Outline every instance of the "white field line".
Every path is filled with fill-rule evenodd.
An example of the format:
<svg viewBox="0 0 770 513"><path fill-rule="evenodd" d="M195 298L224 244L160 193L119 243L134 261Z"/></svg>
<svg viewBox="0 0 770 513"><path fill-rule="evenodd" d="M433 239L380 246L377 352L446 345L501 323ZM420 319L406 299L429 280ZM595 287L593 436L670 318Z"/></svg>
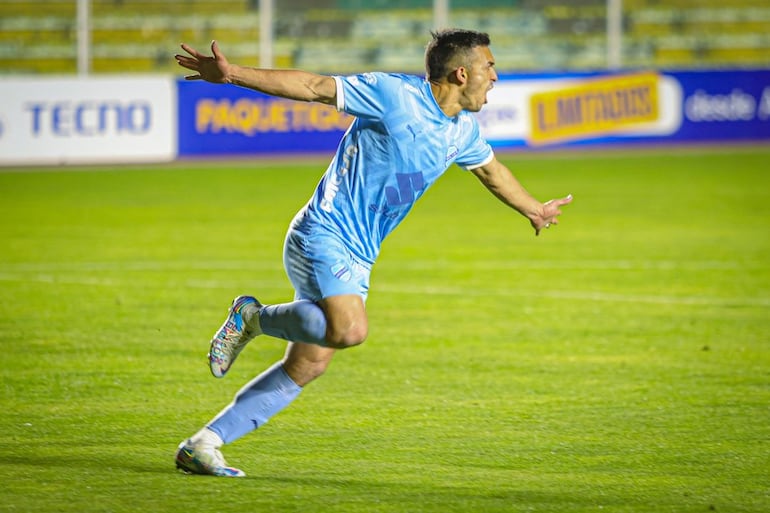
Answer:
<svg viewBox="0 0 770 513"><path fill-rule="evenodd" d="M634 270L643 271L649 270L674 271L727 270L760 270L770 268L769 262L758 260L745 261L705 260L557 260L468 260L459 258L451 260L413 260L395 263L387 260L377 264L377 269L406 271L445 270L450 271L455 269L462 270L473 269L494 271L517 270ZM84 262L33 262L0 264L0 273L38 272L42 273L115 271L119 272L170 271L204 271L242 270L247 272L264 271L282 271L280 256L273 261L187 261Z"/></svg>
<svg viewBox="0 0 770 513"><path fill-rule="evenodd" d="M180 281L176 280L135 280L127 277L123 279L105 278L69 274L63 275L41 274L16 274L0 272L0 282L41 283L63 285L79 285L121 288L125 289L138 288L144 289L153 288L158 289L181 288L216 289L249 288L259 287L264 288L290 288L288 279L281 281L274 279L263 280L254 275L246 276L242 279L222 280L213 280L193 279ZM279 273L272 276L279 276Z"/></svg>
<svg viewBox="0 0 770 513"><path fill-rule="evenodd" d="M214 271L233 270L256 271L282 271L283 268L279 259L274 263L267 263L259 261L187 261L165 262L147 261L125 262L82 262L78 263L64 262L22 263L0 264L0 274L4 271L11 272L37 272L44 273L67 272L94 272L103 271L126 272L167 271L200 271L209 270Z"/></svg>
<svg viewBox="0 0 770 513"><path fill-rule="evenodd" d="M684 261L670 260L651 261L623 260L560 260L556 261L538 260L509 260L501 261L483 260L479 261L456 259L455 260L419 261L411 261L398 264L386 263L379 266L395 269L400 271L451 270L455 269L464 270L472 269L494 271L519 270L618 270L641 271L655 270L668 271L733 270L760 270L770 268L768 262L756 260L743 262L714 260L704 260L700 261L688 260Z"/></svg>
<svg viewBox="0 0 770 513"><path fill-rule="evenodd" d="M668 305L718 306L735 307L770 307L770 297L744 297L724 298L709 296L686 296L623 294L592 291L570 290L558 290L488 289L478 290L456 287L438 287L434 286L416 287L390 286L385 284L377 286L375 292L409 295L443 296L466 297L486 297L552 299L574 300L602 302Z"/></svg>
<svg viewBox="0 0 770 513"><path fill-rule="evenodd" d="M282 288L288 286L287 280L279 280L284 271L278 266L241 261L217 262L181 262L89 263L19 264L2 266L11 272L0 270L0 282L28 282L130 288L138 287L223 289L250 286ZM763 307L770 307L770 297L731 297L621 294L582 290L533 290L513 288L479 289L445 286L392 286L386 283L377 283L373 289L374 293L435 296L556 299L624 303L670 305ZM494 270L519 269L653 270L701 270L722 269L748 270L747 266L735 263L714 261L660 262L600 261L548 262L485 262L468 264L477 269ZM158 280L137 280L134 276L116 277L102 277L82 274L90 272L107 271L113 272L148 271L168 272L185 270L242 271L236 278L225 280L216 279ZM439 262L412 262L406 266L398 266L399 270L423 271L429 269L467 268L455 260ZM755 269L766 269L766 264L756 263Z"/></svg>

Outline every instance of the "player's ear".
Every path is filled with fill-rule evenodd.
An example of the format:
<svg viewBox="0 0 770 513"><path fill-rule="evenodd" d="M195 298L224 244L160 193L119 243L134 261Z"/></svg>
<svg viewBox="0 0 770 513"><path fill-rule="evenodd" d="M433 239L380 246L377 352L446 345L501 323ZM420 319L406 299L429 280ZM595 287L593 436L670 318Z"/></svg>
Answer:
<svg viewBox="0 0 770 513"><path fill-rule="evenodd" d="M465 67L458 67L451 73L450 77L450 81L455 83L459 85L464 85L467 81L467 71Z"/></svg>

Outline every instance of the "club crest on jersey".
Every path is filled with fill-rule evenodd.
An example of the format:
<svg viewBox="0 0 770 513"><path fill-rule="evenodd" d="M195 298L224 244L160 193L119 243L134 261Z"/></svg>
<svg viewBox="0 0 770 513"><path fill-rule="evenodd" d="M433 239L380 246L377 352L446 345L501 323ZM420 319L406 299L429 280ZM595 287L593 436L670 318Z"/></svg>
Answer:
<svg viewBox="0 0 770 513"><path fill-rule="evenodd" d="M459 149L455 146L453 145L448 148L445 162L448 163L453 159L456 157L459 152Z"/></svg>

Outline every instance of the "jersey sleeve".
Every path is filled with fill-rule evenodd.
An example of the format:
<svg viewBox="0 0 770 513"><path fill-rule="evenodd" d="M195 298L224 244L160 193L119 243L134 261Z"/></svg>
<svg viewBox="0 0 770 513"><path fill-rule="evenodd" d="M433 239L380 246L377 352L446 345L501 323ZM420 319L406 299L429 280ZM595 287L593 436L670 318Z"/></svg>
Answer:
<svg viewBox="0 0 770 513"><path fill-rule="evenodd" d="M467 122L472 125L469 135L469 142L465 149L459 154L455 162L461 167L467 170L475 169L483 166L491 162L494 157L494 153L488 142L481 136L478 124L475 119L471 115L467 115Z"/></svg>
<svg viewBox="0 0 770 513"><path fill-rule="evenodd" d="M342 111L357 117L372 119L381 119L387 110L392 97L389 91L397 86L398 80L388 74L377 72L346 76L333 76L336 83L337 101L336 107L338 111Z"/></svg>

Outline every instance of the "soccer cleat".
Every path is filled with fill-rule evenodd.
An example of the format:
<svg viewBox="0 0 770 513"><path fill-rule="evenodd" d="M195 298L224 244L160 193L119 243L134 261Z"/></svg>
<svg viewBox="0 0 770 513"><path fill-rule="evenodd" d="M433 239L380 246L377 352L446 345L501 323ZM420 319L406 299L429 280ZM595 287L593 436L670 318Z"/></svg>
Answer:
<svg viewBox="0 0 770 513"><path fill-rule="evenodd" d="M189 439L180 444L175 459L176 467L186 473L190 474L209 475L221 477L245 477L245 473L239 469L228 466L219 450L213 446L200 443L193 445Z"/></svg>
<svg viewBox="0 0 770 513"><path fill-rule="evenodd" d="M210 350L208 355L211 373L219 379L225 375L239 354L250 340L262 333L259 324L259 311L263 306L252 296L237 296L229 309L228 317L215 335L210 344ZM250 322L248 327L244 317L248 310L252 310Z"/></svg>

